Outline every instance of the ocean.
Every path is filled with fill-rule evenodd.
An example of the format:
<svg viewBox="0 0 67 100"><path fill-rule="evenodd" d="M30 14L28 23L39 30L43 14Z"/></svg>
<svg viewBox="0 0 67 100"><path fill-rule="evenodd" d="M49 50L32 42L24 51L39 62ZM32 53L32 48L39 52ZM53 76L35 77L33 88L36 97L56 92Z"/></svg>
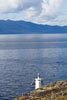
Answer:
<svg viewBox="0 0 67 100"><path fill-rule="evenodd" d="M62 80L66 80L67 78L67 34L25 34L21 35L17 34L15 35L0 35L0 100L11 100L17 97L22 96L22 95L27 93L33 90L34 90L34 86L35 85L31 86L32 81L36 78L38 73L40 73L40 75L44 80L44 84L46 84Z"/></svg>

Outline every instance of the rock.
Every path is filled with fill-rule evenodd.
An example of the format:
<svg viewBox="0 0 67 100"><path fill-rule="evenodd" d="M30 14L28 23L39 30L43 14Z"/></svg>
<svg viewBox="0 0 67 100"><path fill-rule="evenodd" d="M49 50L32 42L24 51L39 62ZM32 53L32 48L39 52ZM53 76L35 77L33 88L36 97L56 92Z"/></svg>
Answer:
<svg viewBox="0 0 67 100"><path fill-rule="evenodd" d="M67 80L63 80L65 81L54 82L56 83L49 84L40 88L40 89L35 90L28 94L26 95L28 96L24 96L14 99L15 100L67 100Z"/></svg>

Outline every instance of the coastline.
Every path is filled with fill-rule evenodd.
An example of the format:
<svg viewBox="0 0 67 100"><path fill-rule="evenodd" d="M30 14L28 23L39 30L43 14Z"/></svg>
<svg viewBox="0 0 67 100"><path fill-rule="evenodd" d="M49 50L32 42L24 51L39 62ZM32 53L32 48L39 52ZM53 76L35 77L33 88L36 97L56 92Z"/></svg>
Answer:
<svg viewBox="0 0 67 100"><path fill-rule="evenodd" d="M18 98L12 99L15 100L67 100L67 80L62 80L64 81L60 81L46 85L42 87L39 89L33 91L29 93L25 96L22 96Z"/></svg>

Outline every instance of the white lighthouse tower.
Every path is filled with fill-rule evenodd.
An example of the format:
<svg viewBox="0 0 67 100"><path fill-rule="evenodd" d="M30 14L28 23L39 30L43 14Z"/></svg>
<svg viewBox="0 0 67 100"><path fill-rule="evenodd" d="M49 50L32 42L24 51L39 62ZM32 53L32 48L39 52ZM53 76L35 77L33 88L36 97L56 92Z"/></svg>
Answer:
<svg viewBox="0 0 67 100"><path fill-rule="evenodd" d="M37 78L35 78L35 89L41 88L43 85L43 80L44 79L40 78L39 72Z"/></svg>

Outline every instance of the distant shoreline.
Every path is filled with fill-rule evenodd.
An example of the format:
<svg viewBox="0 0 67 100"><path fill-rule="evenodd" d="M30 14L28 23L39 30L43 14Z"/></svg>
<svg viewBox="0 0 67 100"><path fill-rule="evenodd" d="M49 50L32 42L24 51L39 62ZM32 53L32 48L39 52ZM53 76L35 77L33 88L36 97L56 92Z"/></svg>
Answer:
<svg viewBox="0 0 67 100"><path fill-rule="evenodd" d="M23 34L15 33L17 34L9 33L0 33L0 35L45 35L49 34L47 35L54 34L52 35L56 34L54 35L59 34L60 35L61 34L62 35L67 34L67 33L21 33Z"/></svg>
<svg viewBox="0 0 67 100"><path fill-rule="evenodd" d="M5 20L7 21L3 20L0 20L0 34L59 34L57 33L62 34L67 33L67 26L63 26L53 25L55 26L47 25L37 24L30 22L23 21L19 21Z"/></svg>

